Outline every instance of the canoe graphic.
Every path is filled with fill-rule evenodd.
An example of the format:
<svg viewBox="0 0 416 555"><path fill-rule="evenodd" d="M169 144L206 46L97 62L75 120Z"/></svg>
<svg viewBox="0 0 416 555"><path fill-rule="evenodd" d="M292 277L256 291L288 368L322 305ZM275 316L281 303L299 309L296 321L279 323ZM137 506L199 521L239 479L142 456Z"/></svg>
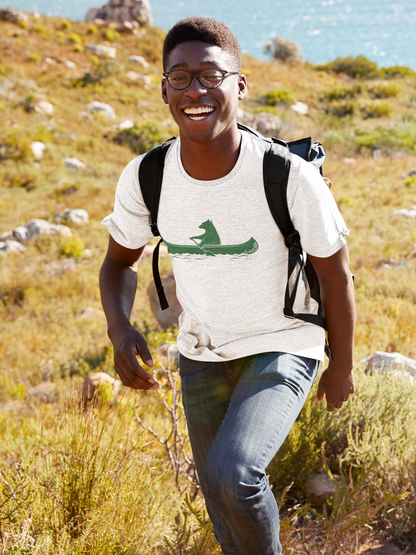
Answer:
<svg viewBox="0 0 416 555"><path fill-rule="evenodd" d="M205 232L201 235L189 238L195 244L184 245L174 244L164 240L166 246L170 255L204 255L208 256L227 255L250 255L258 250L258 242L252 237L247 241L243 243L231 245L225 245L221 244L221 239L214 225L211 220L207 220L198 227Z"/></svg>

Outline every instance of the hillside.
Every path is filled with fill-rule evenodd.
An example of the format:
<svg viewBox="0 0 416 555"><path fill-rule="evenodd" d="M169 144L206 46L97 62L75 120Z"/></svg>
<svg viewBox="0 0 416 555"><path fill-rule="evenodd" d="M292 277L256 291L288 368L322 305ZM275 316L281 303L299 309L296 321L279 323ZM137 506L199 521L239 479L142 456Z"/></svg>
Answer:
<svg viewBox="0 0 416 555"><path fill-rule="evenodd" d="M85 376L102 368L114 376L111 350L100 308L98 275L109 237L100 222L112 209L118 175L133 157L178 132L160 96L162 33L158 28L141 28L136 35L116 32L113 28L41 16L20 24L0 22L0 236L39 217L52 222L63 209L86 209L90 223L70 224L72 237L42 235L24 242L24 253L0 253L0 460L0 466L22 499L14 506L6 486L0 497L0 532L7 530L21 542L25 525L37 542L29 550L10 553L73 553L99 555L130 553L172 553L162 537L179 537L179 523L171 524L179 498L157 442L151 442L133 418L125 427L135 431L127 438L114 415L108 423L102 413L91 413L87 422L66 405ZM350 231L349 245L357 304L356 363L376 350L396 352L416 359L416 218L392 213L416 205L416 174L402 177L416 167L416 73L405 68L369 69L367 77L351 76L367 62L352 61L347 68L334 64L325 67L260 61L245 55L242 68L249 81L249 94L240 107L251 115L266 111L280 118L280 137L288 140L310 135L324 145L327 155L323 173L333 181L333 193ZM290 444L306 466L301 472L322 470L321 446L326 440L331 471L338 472L338 456L355 472L358 488L350 490L352 507L355 495L383 508L383 526L405 544L415 539L416 514L397 500L405 490L414 498L415 474L407 471L415 461L414 390L404 381L380 377L369 385L361 369L357 369L364 396L350 402L350 408L330 425L323 410L310 403L296 433L301 434L319 420L310 453L301 452L294 433ZM175 330L160 331L151 313L146 290L152 278L149 259L139 265L139 285L132 319L154 349L175 342ZM106 494L123 462L111 458L112 478L105 477L104 463L96 482L82 473L91 457L110 457L110 446L119 441L127 460L140 446L142 456L131 459L131 466L120 472L121 517L112 521L117 499ZM133 406L160 434L165 428L162 405L148 394L126 394L120 417L128 420ZM43 404L32 390L43 383L55 383L53 403ZM61 470L67 444L80 473L69 476ZM89 103L102 102L114 108L114 117L90 110ZM91 484L88 503L81 504L76 482ZM132 467L147 485L129 493ZM146 503L147 518L128 512L129 503ZM286 482L276 467L270 478L281 493ZM303 485L295 484L292 505L304 502ZM36 159L30 145L36 141L45 144L43 156ZM94 44L116 50L114 58L96 52ZM77 170L66 166L67 158L76 158L86 166ZM123 526L132 533L130 545L123 552ZM100 544L99 524L106 520L109 531ZM124 525L135 517L142 527L140 533ZM309 105L305 116L291 108L298 102ZM89 440L98 447L95 455L81 449ZM18 460L28 472L21 481L15 470ZM62 509L65 491L73 491L73 500ZM81 316L86 307L97 309L92 318ZM197 553L216 553L213 542ZM202 524L196 519L191 532L197 537ZM70 510L77 498L80 508L75 517ZM165 258L161 263L163 272L168 273L170 264ZM378 482L368 494L366 479ZM363 523L374 523L371 516L361 514ZM98 440L95 425L106 428ZM127 119L134 123L133 127L119 128ZM81 512L91 528L81 527ZM130 56L141 56L145 61L130 61ZM194 553L185 543L181 553ZM287 472L293 461L287 452ZM158 520L152 531L149 518ZM146 488L153 488L150 502ZM95 483L103 485L96 495ZM396 476L397 467L406 468Z"/></svg>

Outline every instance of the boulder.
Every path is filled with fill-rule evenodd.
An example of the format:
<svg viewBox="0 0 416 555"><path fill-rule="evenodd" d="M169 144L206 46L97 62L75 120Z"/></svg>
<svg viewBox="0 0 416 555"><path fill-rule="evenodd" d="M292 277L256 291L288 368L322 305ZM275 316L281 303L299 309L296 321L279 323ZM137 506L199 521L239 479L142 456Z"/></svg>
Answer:
<svg viewBox="0 0 416 555"><path fill-rule="evenodd" d="M410 177L414 175L416 175L416 168L415 168L411 170L405 174L401 175L401 178L404 179L408 177Z"/></svg>
<svg viewBox="0 0 416 555"><path fill-rule="evenodd" d="M115 119L116 117L114 109L109 105L105 103L98 101L94 101L89 104L85 107L91 112L98 112L103 114L109 119Z"/></svg>
<svg viewBox="0 0 416 555"><path fill-rule="evenodd" d="M291 104L291 109L297 113L301 115L308 115L309 107L307 104L299 101L292 105Z"/></svg>
<svg viewBox="0 0 416 555"><path fill-rule="evenodd" d="M142 75L138 73L133 71L129 71L126 75L130 79L134 81L140 81L146 86L144 87L149 87L151 84L151 77L147 75Z"/></svg>
<svg viewBox="0 0 416 555"><path fill-rule="evenodd" d="M33 219L27 224L27 228L29 233L29 237L35 237L39 235L61 235L67 237L72 237L72 232L70 228L66 226L51 223L43 219Z"/></svg>
<svg viewBox="0 0 416 555"><path fill-rule="evenodd" d="M409 208L410 209L401 209L393 212L393 215L400 215L408 219L416 218L416 205L414 205Z"/></svg>
<svg viewBox="0 0 416 555"><path fill-rule="evenodd" d="M366 365L366 371L371 371L374 367L383 371L399 370L403 371L415 377L416 373L416 360L404 356L397 352L391 353L376 351L371 356L367 357L360 361L360 364Z"/></svg>
<svg viewBox="0 0 416 555"><path fill-rule="evenodd" d="M29 23L29 16L25 13L19 10L8 8L6 9L1 9L0 12L0 20L7 21L18 24L18 23L23 22Z"/></svg>
<svg viewBox="0 0 416 555"><path fill-rule="evenodd" d="M67 168L77 170L86 168L86 165L76 158L67 158L64 160Z"/></svg>
<svg viewBox="0 0 416 555"><path fill-rule="evenodd" d="M118 32L131 34L135 35L138 34L137 29L138 25L139 26L137 22L131 22L127 20L116 26L116 28Z"/></svg>
<svg viewBox="0 0 416 555"><path fill-rule="evenodd" d="M89 216L87 211L83 209L68 209L68 208L63 211L57 214L55 219L56 223L68 223L70 222L74 224L81 225L89 223Z"/></svg>
<svg viewBox="0 0 416 555"><path fill-rule="evenodd" d="M106 22L116 22L124 24L124 22L136 22L142 25L152 25L153 23L149 0L109 0L108 3L99 8L92 8L88 10L86 15L85 20L91 22L100 19Z"/></svg>
<svg viewBox="0 0 416 555"><path fill-rule="evenodd" d="M29 395L38 399L43 403L52 403L56 401L57 395L56 388L56 384L51 382L44 382L37 385L36 387L32 388L28 391Z"/></svg>
<svg viewBox="0 0 416 555"><path fill-rule="evenodd" d="M70 69L76 69L76 67L77 67L75 63L69 60L66 60L64 63L65 66Z"/></svg>
<svg viewBox="0 0 416 555"><path fill-rule="evenodd" d="M35 102L34 108L37 112L45 115L52 116L54 112L54 108L52 104L46 101L40 101L36 103Z"/></svg>
<svg viewBox="0 0 416 555"><path fill-rule="evenodd" d="M267 112L262 112L255 114L248 113L243 111L244 110L239 109L237 115L237 120L244 125L251 127L266 137L272 136L278 133L282 125L282 122L280 118L274 115Z"/></svg>
<svg viewBox="0 0 416 555"><path fill-rule="evenodd" d="M116 48L103 45L96 45L90 44L85 47L90 50L96 55L100 57L105 57L115 59L116 57Z"/></svg>
<svg viewBox="0 0 416 555"><path fill-rule="evenodd" d="M117 405L117 399L122 383L121 381L104 372L98 372L90 375L84 380L82 391L82 397L84 404L84 406L96 396L100 393L100 385L104 386L105 389L107 385L112 386L112 397L110 403L111 407Z"/></svg>
<svg viewBox="0 0 416 555"><path fill-rule="evenodd" d="M310 498L314 502L318 504L325 504L326 500L334 497L336 491L336 487L334 483L331 479L327 474L316 474L311 476L306 480L305 487L307 493Z"/></svg>
<svg viewBox="0 0 416 555"><path fill-rule="evenodd" d="M149 63L146 61L144 57L135 55L131 55L133 56L129 56L128 60L132 63L136 64L140 64L144 67L146 68L149 67Z"/></svg>
<svg viewBox="0 0 416 555"><path fill-rule="evenodd" d="M13 231L6 231L8 232L4 232L1 236L0 234L0 241L3 242L10 240L14 240L15 239Z"/></svg>
<svg viewBox="0 0 416 555"><path fill-rule="evenodd" d="M16 241L10 240L6 240L8 241L0 241L0 254L11 253L18 253L18 254L22 253L26 251L26 249L23 245Z"/></svg>
<svg viewBox="0 0 416 555"><path fill-rule="evenodd" d="M28 239L29 237L29 231L27 227L25 226L19 226L13 230L13 236L18 242L22 243Z"/></svg>
<svg viewBox="0 0 416 555"><path fill-rule="evenodd" d="M44 151L46 147L45 147L44 143L43 143L39 141L33 141L30 146L36 160L40 160L43 156Z"/></svg>
<svg viewBox="0 0 416 555"><path fill-rule="evenodd" d="M178 325L178 320L181 308L176 296L176 283L172 272L167 276L161 276L162 283L167 300L169 304L169 308L162 311L159 301L154 281L150 283L147 289L147 295L148 295L152 312L160 328L164 330Z"/></svg>
<svg viewBox="0 0 416 555"><path fill-rule="evenodd" d="M124 120L114 127L121 130L124 129L128 129L133 127L134 126L134 122L131 120Z"/></svg>

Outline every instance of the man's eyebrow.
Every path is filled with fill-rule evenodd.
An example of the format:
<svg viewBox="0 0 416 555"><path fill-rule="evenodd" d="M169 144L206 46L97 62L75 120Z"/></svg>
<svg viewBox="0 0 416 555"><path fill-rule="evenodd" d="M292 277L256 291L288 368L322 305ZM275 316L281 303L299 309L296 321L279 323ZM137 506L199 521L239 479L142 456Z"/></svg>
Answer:
<svg viewBox="0 0 416 555"><path fill-rule="evenodd" d="M170 71L171 71L179 67L182 68L189 68L190 66L186 63L179 63L172 65L169 70ZM219 67L217 63L213 61L201 61L200 64L203 65L214 65L218 67Z"/></svg>

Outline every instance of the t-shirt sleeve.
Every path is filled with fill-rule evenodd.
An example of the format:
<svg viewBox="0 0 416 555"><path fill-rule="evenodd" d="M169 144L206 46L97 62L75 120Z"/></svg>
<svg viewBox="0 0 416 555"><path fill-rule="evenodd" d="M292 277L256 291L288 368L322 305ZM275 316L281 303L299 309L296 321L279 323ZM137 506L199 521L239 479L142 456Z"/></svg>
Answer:
<svg viewBox="0 0 416 555"><path fill-rule="evenodd" d="M106 217L102 222L107 228L113 239L119 244L130 249L136 249L145 245L153 236L149 224L149 212L144 202L139 183L138 172L141 160L144 156L140 156L131 161L122 172L117 185L114 209L113 213Z"/></svg>
<svg viewBox="0 0 416 555"><path fill-rule="evenodd" d="M313 256L324 258L330 257L341 249L346 243L345 237L350 234L336 204L334 197L321 176L314 166L294 156L289 177L287 193L288 206L292 221L300 236L302 246L305 252Z"/></svg>

